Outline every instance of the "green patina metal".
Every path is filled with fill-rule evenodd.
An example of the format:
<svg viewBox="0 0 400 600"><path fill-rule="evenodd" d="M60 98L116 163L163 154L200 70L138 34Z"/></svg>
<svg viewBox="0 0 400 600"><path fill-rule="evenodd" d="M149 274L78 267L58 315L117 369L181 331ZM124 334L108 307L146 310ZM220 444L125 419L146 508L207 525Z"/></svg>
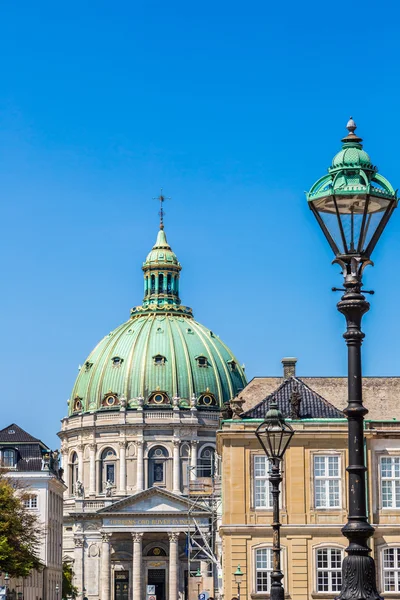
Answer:
<svg viewBox="0 0 400 600"><path fill-rule="evenodd" d="M350 196L357 194L369 194L374 197L391 199L396 197L396 192L388 180L378 173L378 168L372 164L371 160L361 143L362 139L354 134L356 127L352 117L347 126L349 133L346 137L342 139L343 144L342 148L335 156L332 161L332 165L328 168L328 174L323 176L314 184L306 195L309 202L314 202L329 195Z"/></svg>
<svg viewBox="0 0 400 600"><path fill-rule="evenodd" d="M120 398L126 398L127 408L136 409L158 391L171 399L176 398L180 407L189 407L193 396L208 395L215 399L218 407L233 398L247 383L243 369L228 347L213 332L194 320L192 309L181 305L179 294L179 276L182 267L167 241L165 232L161 223L156 242L142 266L144 274L144 299L142 305L132 308L130 319L103 338L90 354L81 368L69 402L69 414L121 408ZM108 396L116 398L116 405L107 403Z"/></svg>

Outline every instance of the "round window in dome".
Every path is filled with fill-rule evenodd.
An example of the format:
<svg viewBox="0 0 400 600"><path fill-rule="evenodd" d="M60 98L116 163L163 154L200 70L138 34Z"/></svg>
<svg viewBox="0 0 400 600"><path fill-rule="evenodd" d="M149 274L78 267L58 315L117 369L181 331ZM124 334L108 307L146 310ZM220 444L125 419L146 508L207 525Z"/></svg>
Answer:
<svg viewBox="0 0 400 600"><path fill-rule="evenodd" d="M110 396L106 399L106 404L109 406L111 406L115 404L115 397L111 396Z"/></svg>
<svg viewBox="0 0 400 600"><path fill-rule="evenodd" d="M200 396L198 403L199 406L208 406L206 407L216 406L217 404L216 400L213 394L206 392Z"/></svg>
<svg viewBox="0 0 400 600"><path fill-rule="evenodd" d="M154 397L154 401L156 404L160 404L163 403L164 399L163 395L161 394L155 394Z"/></svg>

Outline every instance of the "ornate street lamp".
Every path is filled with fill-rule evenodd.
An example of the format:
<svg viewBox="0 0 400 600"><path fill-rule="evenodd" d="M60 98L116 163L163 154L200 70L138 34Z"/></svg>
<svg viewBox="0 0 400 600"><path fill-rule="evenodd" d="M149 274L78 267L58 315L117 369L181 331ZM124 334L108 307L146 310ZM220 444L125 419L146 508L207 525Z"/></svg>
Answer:
<svg viewBox="0 0 400 600"><path fill-rule="evenodd" d="M199 600L200 594L200 590L202 582L202 575L199 567L195 575L195 576L197 579L197 584L198 594L197 596L198 600Z"/></svg>
<svg viewBox="0 0 400 600"><path fill-rule="evenodd" d="M7 572L6 573L4 578L5 588L5 596L7 600L8 594L8 589L10 578Z"/></svg>
<svg viewBox="0 0 400 600"><path fill-rule="evenodd" d="M240 600L240 585L242 581L244 575L242 571L241 572L240 564L238 564L238 566L235 572L234 573L235 581L237 585L237 596L238 600Z"/></svg>
<svg viewBox="0 0 400 600"><path fill-rule="evenodd" d="M351 117L347 124L348 134L343 140L343 148L334 158L328 173L314 184L307 196L308 203L336 257L333 262L340 264L344 278L344 289L332 290L345 292L336 307L346 318L347 329L344 335L348 349L348 405L344 411L348 420L348 446L349 452L348 483L349 510L347 523L341 531L348 539L347 557L343 561L342 589L339 598L343 600L380 600L376 585L375 561L369 555L368 540L374 531L367 518L366 493L363 422L368 410L363 406L362 395L361 346L364 335L361 330L361 318L371 307L361 291L363 270L369 264L373 264L370 257L397 204L397 193L386 178L380 175L361 145L362 139L355 134L356 125Z"/></svg>
<svg viewBox="0 0 400 600"><path fill-rule="evenodd" d="M271 491L273 499L273 521L272 525L273 531L273 567L271 575L271 583L270 600L284 600L284 589L282 584L283 574L281 570L280 522L279 505L280 484L282 480L280 465L285 453L294 434L293 428L285 422L282 414L279 410L275 398L272 398L269 409L264 422L260 424L256 431L256 435L268 458L271 468L269 480L271 484Z"/></svg>
<svg viewBox="0 0 400 600"><path fill-rule="evenodd" d="M55 587L56 599L57 600L58 600L59 594L59 587L58 582Z"/></svg>

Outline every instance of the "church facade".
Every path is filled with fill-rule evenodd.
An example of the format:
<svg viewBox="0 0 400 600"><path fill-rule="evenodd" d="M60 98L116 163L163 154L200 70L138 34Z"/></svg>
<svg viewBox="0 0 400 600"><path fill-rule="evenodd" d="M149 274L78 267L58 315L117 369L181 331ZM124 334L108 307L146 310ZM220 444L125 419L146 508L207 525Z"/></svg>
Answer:
<svg viewBox="0 0 400 600"><path fill-rule="evenodd" d="M68 416L63 419L60 434L64 476L67 488L64 501L64 558L71 562L80 598L108 600L175 600L188 598L190 589L204 589L214 596L221 580L216 527L220 502L219 474L215 450L216 432L219 426L221 409L247 384L244 371L227 346L211 331L194 320L191 308L180 305L179 286L181 266L169 245L161 222L156 242L143 265L144 279L144 299L142 305L133 308L129 319L100 341L81 367L69 401Z"/></svg>

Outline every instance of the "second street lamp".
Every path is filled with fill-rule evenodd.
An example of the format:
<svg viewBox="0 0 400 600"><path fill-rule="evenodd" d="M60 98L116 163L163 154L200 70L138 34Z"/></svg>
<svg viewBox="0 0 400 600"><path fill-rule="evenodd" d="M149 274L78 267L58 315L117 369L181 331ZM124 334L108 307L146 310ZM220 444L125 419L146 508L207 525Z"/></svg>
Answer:
<svg viewBox="0 0 400 600"><path fill-rule="evenodd" d="M237 583L237 596L238 600L240 600L240 585L242 581L243 577L243 572L241 571L240 564L239 564L234 574L236 585Z"/></svg>
<svg viewBox="0 0 400 600"><path fill-rule="evenodd" d="M271 583L270 600L284 600L284 588L282 584L283 574L281 570L280 521L279 506L280 484L282 480L280 465L285 453L294 434L293 428L285 422L282 414L279 410L275 398L272 398L269 409L266 415L264 422L260 424L256 431L256 435L267 456L271 467L270 474L271 491L273 500L273 546L272 550L273 556L271 578Z"/></svg>
<svg viewBox="0 0 400 600"><path fill-rule="evenodd" d="M369 554L368 540L375 531L368 521L366 498L366 468L364 454L364 417L368 411L363 405L362 392L361 346L364 334L361 330L362 316L368 311L370 306L362 292L362 274L365 267L372 263L370 257L397 204L397 194L389 182L380 174L361 145L362 139L355 134L356 125L351 117L347 125L348 135L342 139L343 148L334 158L327 174L314 184L307 196L308 203L336 257L334 261L341 266L344 277L344 289L335 291L344 291L343 296L336 306L346 319L347 329L344 335L348 349L348 404L344 411L348 420L348 449L349 453L348 478L348 521L342 530L349 542L342 570L343 574L340 600L381 600L377 590L375 562Z"/></svg>
<svg viewBox="0 0 400 600"><path fill-rule="evenodd" d="M202 582L202 575L199 567L195 575L197 581L198 599L199 600L200 595L200 591Z"/></svg>

